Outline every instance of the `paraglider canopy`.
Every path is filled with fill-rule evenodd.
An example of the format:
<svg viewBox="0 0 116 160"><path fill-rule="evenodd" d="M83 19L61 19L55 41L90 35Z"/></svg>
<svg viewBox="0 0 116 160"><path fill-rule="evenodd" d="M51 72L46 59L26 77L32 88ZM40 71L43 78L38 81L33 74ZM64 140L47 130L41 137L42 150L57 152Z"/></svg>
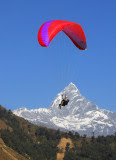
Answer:
<svg viewBox="0 0 116 160"><path fill-rule="evenodd" d="M60 20L50 20L52 21L48 21L43 24L42 25L39 30L38 35L38 40L40 45L44 47L48 47L53 38L61 31L63 31L72 41L75 45L75 46L81 50L85 50L87 47L86 38L83 30L80 24L79 24L72 22Z"/></svg>

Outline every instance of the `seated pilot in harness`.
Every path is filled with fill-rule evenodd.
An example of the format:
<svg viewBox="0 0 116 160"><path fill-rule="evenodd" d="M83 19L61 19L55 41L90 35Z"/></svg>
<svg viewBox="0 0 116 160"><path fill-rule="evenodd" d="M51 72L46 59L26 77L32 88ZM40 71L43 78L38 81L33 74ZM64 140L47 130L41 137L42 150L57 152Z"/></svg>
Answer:
<svg viewBox="0 0 116 160"><path fill-rule="evenodd" d="M69 100L67 96L64 97L64 99L62 95L62 100L60 104L59 105L60 110L62 105L63 106L64 106L68 104Z"/></svg>

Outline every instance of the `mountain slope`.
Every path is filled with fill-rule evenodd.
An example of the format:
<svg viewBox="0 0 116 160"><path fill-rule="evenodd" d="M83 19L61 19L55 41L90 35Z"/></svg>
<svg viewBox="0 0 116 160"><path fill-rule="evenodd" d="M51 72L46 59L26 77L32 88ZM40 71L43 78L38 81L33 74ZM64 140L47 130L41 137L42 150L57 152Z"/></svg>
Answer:
<svg viewBox="0 0 116 160"><path fill-rule="evenodd" d="M12 149L6 146L2 139L0 137L0 160L27 160L27 159Z"/></svg>
<svg viewBox="0 0 116 160"><path fill-rule="evenodd" d="M113 134L116 130L116 113L106 110L101 109L93 103L82 96L76 86L72 83L70 83L66 88L57 95L52 103L49 108L42 108L29 110L26 108L22 108L14 111L13 113L28 120L29 121L35 124L53 128L58 129L58 128L62 130L71 130L76 131L83 135L84 134L88 134L86 135L91 136L92 132L94 132L95 136ZM63 107L60 109L58 108L60 101L61 103L62 95L67 95L70 101L69 102L67 106Z"/></svg>
<svg viewBox="0 0 116 160"><path fill-rule="evenodd" d="M44 127L40 127L30 123L26 120L13 114L10 110L7 110L0 105L0 138L4 141L5 145L2 142L2 145L0 145L0 158L5 156L7 159L8 155L10 156L8 160L11 160L11 156L13 158L14 153L13 151L15 151L22 155L24 157L28 159L36 160L41 159L41 160L50 159L56 159L57 151L57 146L60 140L61 136L62 133L58 131L51 129L46 128ZM12 156L11 151L13 154ZM5 152L8 151L7 153Z"/></svg>

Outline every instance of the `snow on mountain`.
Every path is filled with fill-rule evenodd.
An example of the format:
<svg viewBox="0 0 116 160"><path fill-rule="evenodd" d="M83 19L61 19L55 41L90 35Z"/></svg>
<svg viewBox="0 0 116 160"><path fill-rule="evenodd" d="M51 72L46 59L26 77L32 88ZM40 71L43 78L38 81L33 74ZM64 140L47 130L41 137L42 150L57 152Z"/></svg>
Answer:
<svg viewBox="0 0 116 160"><path fill-rule="evenodd" d="M76 86L72 83L70 83L66 88L57 95L52 103L49 108L42 108L29 110L26 108L21 108L13 111L13 113L17 115L18 116L22 117L35 124L40 125L41 125L52 128L57 129L68 131L74 131L78 132L82 135L85 134L89 136L91 136L93 131L95 135L96 136L101 135L105 135L114 134L116 131L116 113L106 110L101 109L93 103L82 96ZM60 103L62 99L62 95L67 95L70 101L69 101L68 105L59 109L59 103Z"/></svg>

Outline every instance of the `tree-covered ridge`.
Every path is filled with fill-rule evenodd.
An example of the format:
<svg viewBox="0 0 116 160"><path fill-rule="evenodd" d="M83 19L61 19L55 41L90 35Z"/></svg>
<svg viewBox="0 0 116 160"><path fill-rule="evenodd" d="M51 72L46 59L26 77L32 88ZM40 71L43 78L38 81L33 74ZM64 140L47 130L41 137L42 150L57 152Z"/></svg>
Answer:
<svg viewBox="0 0 116 160"><path fill-rule="evenodd" d="M64 154L64 160L116 160L116 134L114 135L109 136L105 137L104 136L100 136L96 138L94 136L90 138L86 137L86 135L82 136L81 136L77 133L73 134L72 132L66 133L62 132L58 130L48 129L44 127L39 127L30 123L22 118L15 116L10 110L8 111L1 106L0 107L0 136L3 140L7 146L13 149L28 159L35 160L56 160L57 158L57 153L63 152L61 151L63 150L58 148L58 145L62 137L68 138L72 138L71 139L73 143L72 147L70 147L71 143L67 143Z"/></svg>
<svg viewBox="0 0 116 160"><path fill-rule="evenodd" d="M22 118L16 116L10 111L8 111L1 106L0 107L0 120L5 123L5 125L8 127L4 129L0 129L0 133L1 137L7 146L11 147L13 149L27 158L29 158L29 157L34 160L38 160L39 159L43 160L46 159L55 160L56 158L57 150L58 152L57 146L61 137L60 133L61 132L50 129L48 129L43 127L39 127L30 123ZM11 129L11 130L9 129L10 127Z"/></svg>
<svg viewBox="0 0 116 160"><path fill-rule="evenodd" d="M91 138L81 137L76 141L73 139L74 144L74 148L71 149L67 146L65 154L64 160L116 160L116 135L110 135L112 136L103 137L105 136L100 136L96 138L94 137Z"/></svg>

